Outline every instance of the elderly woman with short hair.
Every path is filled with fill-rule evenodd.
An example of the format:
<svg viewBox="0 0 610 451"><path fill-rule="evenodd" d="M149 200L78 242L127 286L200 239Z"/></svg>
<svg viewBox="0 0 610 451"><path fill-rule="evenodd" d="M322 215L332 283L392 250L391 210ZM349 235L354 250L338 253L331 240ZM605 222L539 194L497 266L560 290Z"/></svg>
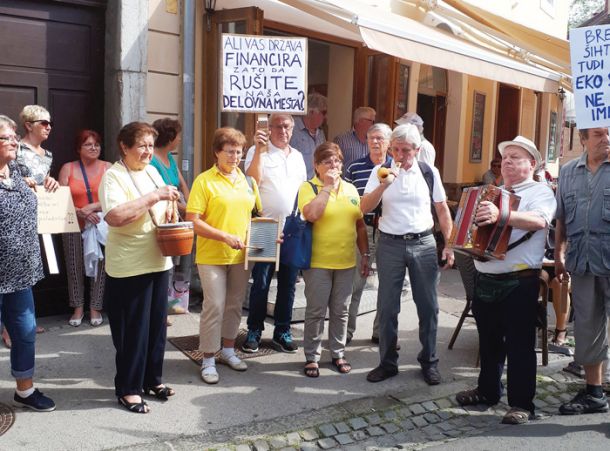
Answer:
<svg viewBox="0 0 610 451"><path fill-rule="evenodd" d="M201 378L205 383L214 384L219 381L214 356L222 344L219 362L237 371L247 371L247 365L236 355L234 347L241 319L241 312L250 272L244 269L246 233L250 223L253 209L262 210L257 184L251 177L249 182L239 167L246 139L242 132L226 126L215 131L212 146L216 161L213 167L199 175L193 183L190 197L187 206L187 220L192 221L197 238L196 259L204 295L200 324L200 350L204 353L201 370Z"/></svg>
<svg viewBox="0 0 610 451"><path fill-rule="evenodd" d="M355 186L341 179L343 156L338 144L327 142L315 148L314 157L315 177L301 185L298 195L298 206L306 220L313 223L311 268L304 271L306 305L304 331L304 350L306 361L304 372L307 377L318 377L322 338L326 311L329 310L329 346L333 365L339 373L345 374L351 372L351 366L345 358L345 349L347 336L348 310L356 261L356 244L363 258L359 270L363 277L368 274L368 258L369 252L366 228L360 208L360 197Z"/></svg>
<svg viewBox="0 0 610 451"><path fill-rule="evenodd" d="M149 164L153 154L156 131L148 123L133 122L124 126L119 132L118 143L122 158L105 172L99 191L99 198L109 230L106 248L106 284L104 298L116 353L115 393L120 404L128 410L137 413L149 413L149 408L142 398L142 393L164 400L176 393L162 382L162 374L166 337L168 271L172 265L171 258L163 256L156 240L156 223L166 223L169 201L176 201L179 196L175 187L165 185L158 172Z"/></svg>
<svg viewBox="0 0 610 451"><path fill-rule="evenodd" d="M43 185L48 191L55 191L59 186L58 182L49 175L53 157L51 152L42 147L42 143L48 139L53 125L50 114L45 108L39 105L26 105L19 114L25 133L19 145L17 156L17 162L23 175L27 178L28 183L32 186L37 185Z"/></svg>
<svg viewBox="0 0 610 451"><path fill-rule="evenodd" d="M36 320L34 314L34 303L31 287L44 277L37 233L37 200L33 191L28 187L15 162L18 139L15 122L6 116L0 115L0 292L0 315L12 338L12 346L10 354L11 373L16 380L17 389L14 395L14 401L16 405L39 411L51 411L55 409L55 403L32 386L35 362Z"/></svg>

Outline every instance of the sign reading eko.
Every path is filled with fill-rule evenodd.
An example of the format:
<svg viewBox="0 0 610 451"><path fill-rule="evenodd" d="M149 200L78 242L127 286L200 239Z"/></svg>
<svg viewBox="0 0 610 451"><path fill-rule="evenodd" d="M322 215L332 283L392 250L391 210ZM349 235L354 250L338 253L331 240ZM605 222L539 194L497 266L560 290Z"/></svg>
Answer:
<svg viewBox="0 0 610 451"><path fill-rule="evenodd" d="M570 30L570 47L572 71L572 85L575 98L576 122L579 129L610 126L610 24L592 27L574 28Z"/></svg>
<svg viewBox="0 0 610 451"><path fill-rule="evenodd" d="M221 68L223 81L222 85L221 108L223 112L281 112L293 114L306 114L307 70L307 38L269 37L246 35L222 34Z"/></svg>

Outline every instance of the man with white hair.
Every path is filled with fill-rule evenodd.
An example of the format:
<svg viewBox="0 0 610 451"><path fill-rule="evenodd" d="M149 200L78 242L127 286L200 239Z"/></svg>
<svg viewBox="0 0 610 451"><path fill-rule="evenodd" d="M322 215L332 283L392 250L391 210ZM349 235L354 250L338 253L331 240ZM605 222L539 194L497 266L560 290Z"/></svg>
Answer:
<svg viewBox="0 0 610 451"><path fill-rule="evenodd" d="M521 198L518 209L510 212L506 223L513 228L505 260L475 261L477 272L472 310L475 318L479 336L480 370L477 388L457 393L456 400L462 406L481 404L494 405L499 402L504 388L501 381L505 360L507 360L508 403L511 408L504 416L502 424L523 424L533 418L535 407L533 401L536 391L536 325L538 306L539 280L545 249L547 231L555 213L556 204L553 192L549 187L533 180L533 176L542 158L533 141L518 135L514 140L502 142L497 146L503 159L501 169L505 189L513 192ZM488 226L500 221L500 212L492 202L482 201L476 210L475 221L478 226Z"/></svg>
<svg viewBox="0 0 610 451"><path fill-rule="evenodd" d="M350 164L359 159L364 158L368 155L367 136L368 129L374 124L376 116L376 112L373 108L367 107L359 107L354 111L353 118L353 128L335 137L334 142L339 145L344 157L344 168L349 168Z"/></svg>
<svg viewBox="0 0 610 451"><path fill-rule="evenodd" d="M436 153L434 146L426 139L423 133L424 129L423 127L424 123L423 119L417 114L413 112L407 112L394 122L398 125L403 125L409 123L415 125L420 133L421 143L417 156L417 160L427 163L430 166L434 166Z"/></svg>
<svg viewBox="0 0 610 451"><path fill-rule="evenodd" d="M379 318L379 341L380 365L367 374L368 382L379 382L398 374L398 354L396 349L398 334L398 320L403 282L407 268L410 276L413 296L419 319L419 337L422 348L418 355L424 380L430 385L436 385L441 382L436 351L436 339L438 324L438 313L437 288L440 277L436 243L433 231L434 226L433 207L437 215L442 234L447 243L452 229L452 221L440 175L437 169L415 159L422 141L417 128L411 124L397 126L391 134L391 149L393 160L390 169L390 175L380 179L378 175L379 166L373 170L367 183L361 203L361 210L366 214L384 202L378 228L380 232L377 244L377 263L379 282L377 306ZM454 258L452 249L445 247L442 251L443 268L451 267Z"/></svg>
<svg viewBox="0 0 610 451"><path fill-rule="evenodd" d="M303 156L307 171L307 178L310 179L314 176L314 163L313 157L315 149L326 141L325 133L321 128L325 120L327 111L327 98L319 93L310 93L307 99L307 114L304 116L296 116L294 119L294 127L289 145L300 151Z"/></svg>

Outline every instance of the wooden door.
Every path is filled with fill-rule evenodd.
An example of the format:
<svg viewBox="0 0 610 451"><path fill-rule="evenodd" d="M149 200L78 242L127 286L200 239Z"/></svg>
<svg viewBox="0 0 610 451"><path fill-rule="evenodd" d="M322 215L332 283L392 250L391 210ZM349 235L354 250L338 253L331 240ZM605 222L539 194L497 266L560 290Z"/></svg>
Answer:
<svg viewBox="0 0 610 451"><path fill-rule="evenodd" d="M61 165L76 158L74 141L77 130L84 128L93 128L103 135L104 55L104 26L105 2L92 0L85 6L67 2L45 2L25 0L3 0L0 4L0 27L2 38L2 60L0 64L0 114L5 114L18 122L18 115L25 104L40 104L50 111L54 124L50 137L43 145L53 153L52 175L57 176ZM37 314L42 315L56 313L67 310L67 288L60 237L55 235L54 240L61 271L59 275L48 276L35 287Z"/></svg>
<svg viewBox="0 0 610 451"><path fill-rule="evenodd" d="M424 134L427 140L431 142L435 148L436 153L435 164L442 177L443 171L446 119L446 95L428 95L419 93L417 101L417 114L424 120Z"/></svg>
<svg viewBox="0 0 610 451"><path fill-rule="evenodd" d="M365 48L358 48L356 54L354 89L354 106L368 106L376 109L376 122L383 122L392 126L395 119L395 111L398 71L399 62L397 58Z"/></svg>
<svg viewBox="0 0 610 451"><path fill-rule="evenodd" d="M204 83L203 90L204 94L203 135L204 148L202 157L202 169L206 170L214 164L214 157L212 149L213 132L219 127L226 126L234 127L244 133L250 145L255 129L255 113L222 113L220 108L219 95L221 89L220 70L220 46L222 33L257 35L262 34L263 20L263 11L255 7L242 8L216 11L212 17L209 31L204 29Z"/></svg>
<svg viewBox="0 0 610 451"><path fill-rule="evenodd" d="M496 119L496 134L494 155L499 155L497 151L497 144L504 141L513 140L519 134L520 116L520 89L510 86L501 84L499 88Z"/></svg>

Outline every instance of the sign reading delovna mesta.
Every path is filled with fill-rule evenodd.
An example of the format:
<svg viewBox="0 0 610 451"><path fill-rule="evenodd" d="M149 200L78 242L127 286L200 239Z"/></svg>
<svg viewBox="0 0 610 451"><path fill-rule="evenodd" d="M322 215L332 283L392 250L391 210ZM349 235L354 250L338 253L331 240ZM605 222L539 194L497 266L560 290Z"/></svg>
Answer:
<svg viewBox="0 0 610 451"><path fill-rule="evenodd" d="M221 108L223 112L281 112L291 114L306 114L307 70L307 38L275 37L228 34L223 34L221 59L222 79Z"/></svg>
<svg viewBox="0 0 610 451"><path fill-rule="evenodd" d="M570 47L572 71L572 82L575 100L576 120L578 129L587 129L597 127L610 126L610 25L587 27L570 29Z"/></svg>

